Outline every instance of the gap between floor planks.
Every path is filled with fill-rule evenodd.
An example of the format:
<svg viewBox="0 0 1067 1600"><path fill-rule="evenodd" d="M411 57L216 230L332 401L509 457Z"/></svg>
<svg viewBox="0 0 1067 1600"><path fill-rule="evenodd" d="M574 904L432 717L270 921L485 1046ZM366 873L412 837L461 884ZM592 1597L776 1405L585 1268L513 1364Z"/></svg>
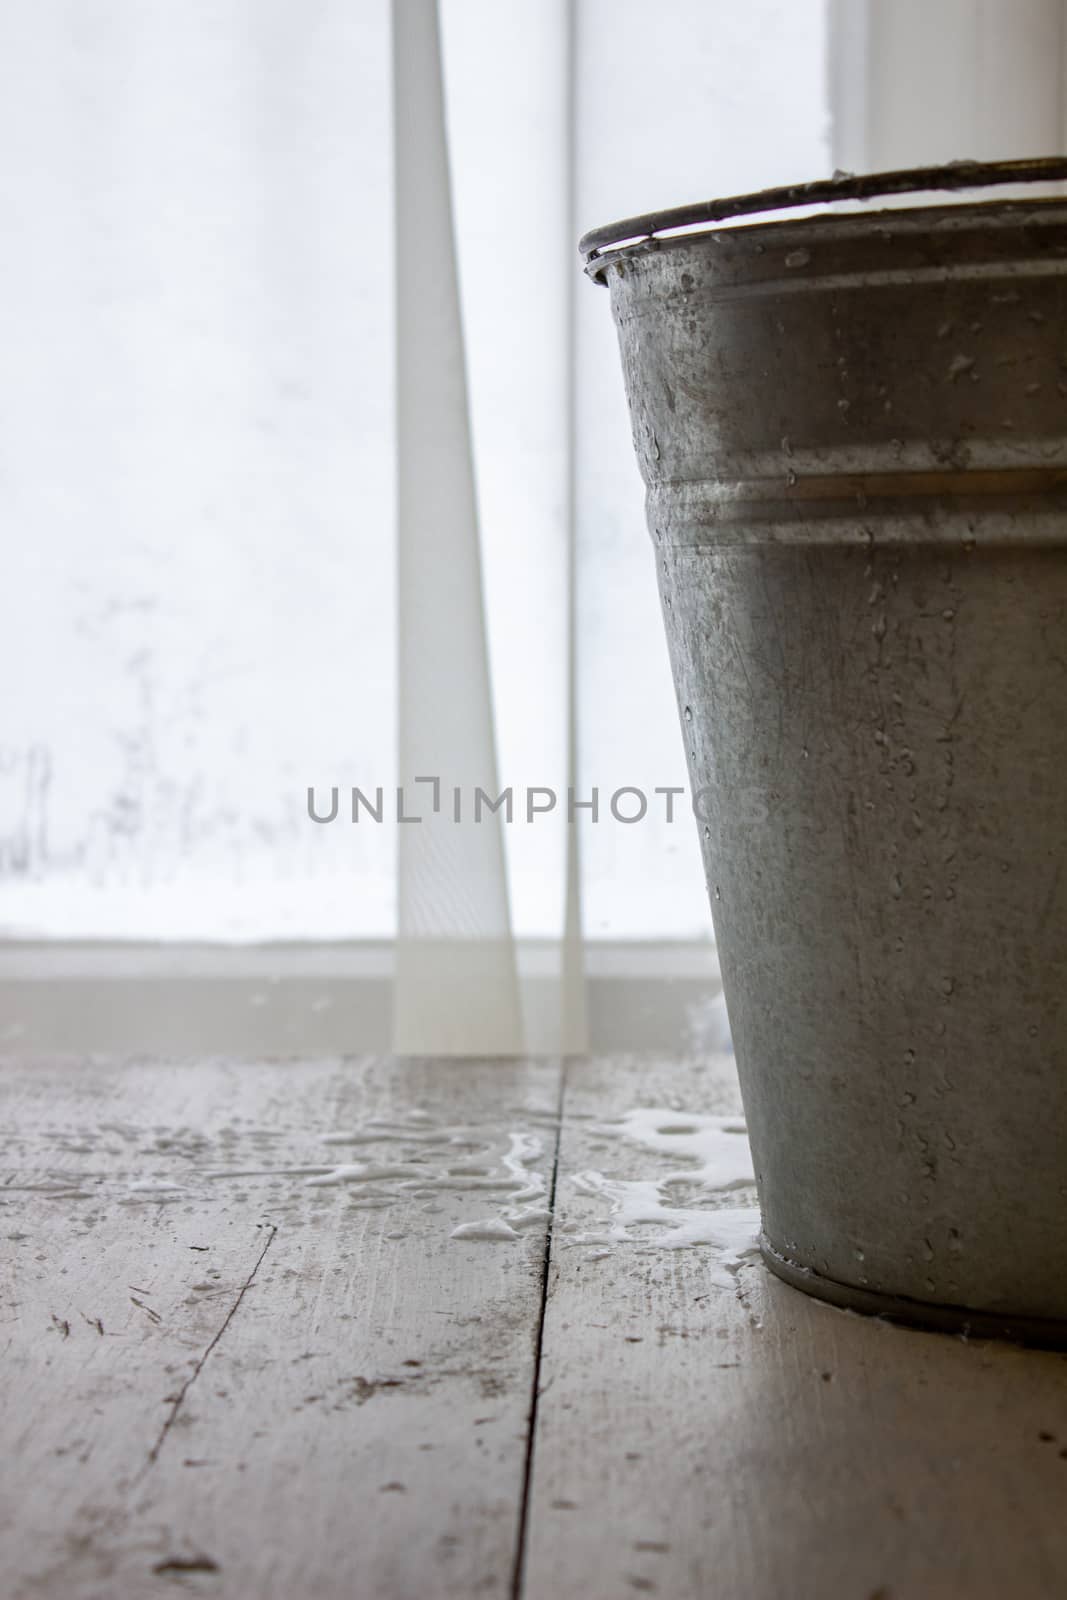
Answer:
<svg viewBox="0 0 1067 1600"><path fill-rule="evenodd" d="M3 1371L2 1457L12 1480L2 1532L6 1600L57 1596L97 1600L172 1594L177 1586L227 1599L508 1595L513 1586L543 1296L546 1226L543 1217L507 1245L450 1239L454 1226L500 1210L508 1197L492 1190L432 1188L447 1166L500 1168L510 1131L541 1132L545 1150L528 1168L549 1177L558 1135L560 1067L551 1063L376 1061L306 1063L11 1062L0 1075L5 1101L4 1171L0 1177L0 1282L7 1347ZM358 1154L359 1147L323 1147L321 1136L381 1118L403 1120L414 1106L425 1118L373 1152L377 1162L398 1151L423 1177L380 1180L377 1197L357 1188L308 1188L306 1178ZM453 1150L430 1143L443 1126L463 1141ZM144 1191L138 1184L170 1178L172 1193ZM393 1194L408 1180L425 1192Z"/></svg>
<svg viewBox="0 0 1067 1600"><path fill-rule="evenodd" d="M591 1166L632 1181L662 1175L664 1164L602 1132L603 1122L641 1103L683 1112L738 1109L729 1064L619 1059L568 1063L566 1088L555 1063L337 1062L277 1064L14 1063L0 1074L8 1103L3 1205L4 1462L16 1466L3 1562L10 1600L121 1600L185 1592L237 1600L494 1596L723 1596L727 1600L920 1600L1060 1597L1067 1588L1067 1370L1061 1357L906 1332L825 1309L747 1266L726 1286L711 1280L705 1253L636 1241L604 1253L580 1242L603 1222L603 1203L580 1194L572 1178ZM536 1227L508 1246L448 1242L452 1226L491 1208L476 1190L410 1211L401 1240L387 1210L354 1206L342 1190L308 1190L297 1168L324 1164L320 1134L374 1116L396 1116L414 1104L499 1142L506 1127L537 1126L547 1133L541 1171L557 1174L552 1235ZM131 1181L172 1170L188 1191L168 1201L131 1190ZM224 1181L193 1177L223 1156L234 1176Z"/></svg>
<svg viewBox="0 0 1067 1600"><path fill-rule="evenodd" d="M579 1061L568 1069L544 1328L523 1585L524 1600L580 1595L598 1600L645 1594L693 1600L1061 1600L1067 1589L1067 1357L913 1331L831 1309L781 1284L753 1259L733 1275L709 1272L708 1252L639 1239L601 1251L577 1241L603 1225L603 1204L571 1181L589 1167L609 1170L617 1181L645 1181L670 1169L637 1145L603 1139L602 1119L640 1104L679 1113L739 1110L733 1069L722 1059L706 1063Z"/></svg>

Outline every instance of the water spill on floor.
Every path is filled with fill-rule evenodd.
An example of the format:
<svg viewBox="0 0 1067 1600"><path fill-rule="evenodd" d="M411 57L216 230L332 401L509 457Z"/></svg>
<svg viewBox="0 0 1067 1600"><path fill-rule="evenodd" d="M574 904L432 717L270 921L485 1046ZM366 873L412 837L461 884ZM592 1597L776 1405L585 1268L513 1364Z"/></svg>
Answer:
<svg viewBox="0 0 1067 1600"><path fill-rule="evenodd" d="M396 1119L373 1119L352 1130L323 1135L323 1144L369 1151L365 1157L336 1165L305 1178L308 1189L348 1188L350 1205L365 1209L434 1198L440 1194L483 1194L496 1200L492 1213L459 1223L449 1231L452 1239L489 1243L515 1243L526 1230L548 1221L546 1178L535 1166L545 1156L545 1140L539 1132L513 1128L501 1136L497 1131L469 1125L437 1125L428 1114L416 1108ZM376 1161L369 1150L380 1144L402 1145L409 1159L398 1161ZM438 1211L438 1206L425 1206L424 1211Z"/></svg>
<svg viewBox="0 0 1067 1600"><path fill-rule="evenodd" d="M602 1221L589 1228L564 1223L571 1245L591 1246L590 1259L602 1260L620 1245L643 1251L701 1246L709 1252L713 1282L733 1287L739 1267L757 1255L760 1218L754 1195L754 1176L745 1123L740 1117L684 1113L670 1106L634 1109L612 1122L595 1126L597 1135L639 1147L659 1158L649 1175L636 1179L618 1177L597 1169L583 1171L569 1180L578 1194L605 1203L608 1212Z"/></svg>
<svg viewBox="0 0 1067 1600"><path fill-rule="evenodd" d="M587 1225L565 1221L556 1225L570 1247L588 1247L590 1260L604 1260L620 1247L642 1251L702 1247L711 1259L713 1281L733 1286L740 1266L756 1255L759 1226L746 1124L740 1116L691 1113L674 1106L637 1107L606 1123L582 1119L590 1147L612 1154L599 1168L583 1171L569 1180L572 1193L603 1204L603 1215ZM451 1240L482 1244L515 1244L526 1230L543 1224L550 1217L544 1163L553 1120L548 1112L525 1118L538 1128L513 1128L503 1135L487 1128L435 1124L426 1114L415 1111L393 1119L375 1119L348 1131L324 1135L324 1145L350 1147L358 1157L305 1177L308 1189L345 1188L352 1206L369 1209L430 1199L439 1194L480 1194L495 1201L486 1212L449 1227ZM632 1171L635 1149L646 1153L648 1170L638 1178L617 1176L618 1169ZM377 1147L403 1147L403 1160L382 1159Z"/></svg>
<svg viewBox="0 0 1067 1600"><path fill-rule="evenodd" d="M142 1146L144 1161L121 1173L122 1205L186 1205L200 1186L235 1183L234 1202L246 1201L245 1180L266 1179L266 1216L311 1222L322 1207L343 1204L355 1216L388 1211L386 1238L450 1239L459 1246L518 1245L526 1236L541 1235L550 1218L549 1182L559 1125L554 1108L515 1104L501 1121L451 1121L416 1106L312 1135L313 1144L286 1148L285 1130L228 1125L212 1138L184 1127L102 1128L97 1137L116 1133ZM759 1223L745 1122L739 1116L696 1113L677 1103L633 1108L607 1121L581 1112L566 1116L569 1174L560 1181L554 1226L558 1248L580 1248L591 1263L623 1253L698 1247L708 1255L714 1281L735 1282L740 1266L755 1254ZM51 1185L63 1183L62 1196L73 1194L68 1174L47 1173ZM591 1165L573 1173L576 1142Z"/></svg>

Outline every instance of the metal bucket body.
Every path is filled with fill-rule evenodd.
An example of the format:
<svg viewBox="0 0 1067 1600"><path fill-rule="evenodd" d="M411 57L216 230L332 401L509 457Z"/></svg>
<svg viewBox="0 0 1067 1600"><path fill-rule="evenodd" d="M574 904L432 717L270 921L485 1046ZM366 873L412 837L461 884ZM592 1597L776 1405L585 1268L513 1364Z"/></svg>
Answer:
<svg viewBox="0 0 1067 1600"><path fill-rule="evenodd" d="M727 999L762 1204L765 1257L776 1272L821 1297L923 1323L1058 1342L1067 1340L1067 709L1067 203L973 205L802 219L635 244L594 264L610 287L647 506Z"/></svg>

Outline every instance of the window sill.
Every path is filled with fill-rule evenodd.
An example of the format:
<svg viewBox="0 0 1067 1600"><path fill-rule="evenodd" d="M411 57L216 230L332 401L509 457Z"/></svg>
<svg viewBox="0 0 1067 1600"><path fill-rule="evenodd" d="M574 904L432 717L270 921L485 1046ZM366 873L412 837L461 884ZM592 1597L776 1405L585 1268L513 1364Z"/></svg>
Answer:
<svg viewBox="0 0 1067 1600"><path fill-rule="evenodd" d="M0 1050L7 1052L143 1052L172 1055L221 1052L274 1056L389 1051L391 1041L393 948L388 941L240 946L33 942L0 944ZM708 943L587 943L585 954L590 1051L718 1050L728 1043L715 950ZM519 944L520 976L536 1016L539 988L549 1003L559 960L555 945L533 941Z"/></svg>

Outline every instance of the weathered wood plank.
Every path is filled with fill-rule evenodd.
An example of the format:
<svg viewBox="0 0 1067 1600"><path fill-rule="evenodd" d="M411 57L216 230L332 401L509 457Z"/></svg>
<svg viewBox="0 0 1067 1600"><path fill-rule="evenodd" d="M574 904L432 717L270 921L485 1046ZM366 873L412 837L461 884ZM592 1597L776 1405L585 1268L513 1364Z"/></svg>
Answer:
<svg viewBox="0 0 1067 1600"><path fill-rule="evenodd" d="M507 1595L516 1545L544 1258L545 1204L537 1192L552 1165L558 1080L555 1064L337 1061L318 1063L8 1063L0 1073L5 1141L0 1156L1 1313L4 1348L0 1449L7 1484L0 1556L5 1596L111 1600L187 1591L229 1599ZM506 1242L450 1238L454 1228L510 1212L517 1223ZM348 1182L308 1186L342 1161ZM329 1147L322 1138L347 1129L365 1142Z"/></svg>
<svg viewBox="0 0 1067 1600"><path fill-rule="evenodd" d="M507 1594L515 1545L543 1254L540 1196L517 1202L531 1225L506 1244L450 1239L455 1226L501 1218L525 1172L547 1174L557 1090L556 1068L486 1063L104 1064L5 1068L0 1183L4 1596L112 1600L186 1591L223 1597ZM602 1125L637 1106L660 1105L681 1151L690 1112L737 1112L729 1070L618 1061L571 1064L527 1546L526 1595L767 1597L1058 1597L1067 1587L1067 1370L1063 1358L901 1331L825 1309L707 1248L663 1250L663 1221L630 1229L631 1244L605 1238L612 1180L651 1180L687 1165ZM314 1168L363 1159L379 1171L349 1185L307 1187ZM373 1137L368 1145L324 1146L322 1136L346 1128ZM657 1204L705 1206L710 1197L675 1186ZM539 1131L546 1147L538 1163L516 1135ZM711 1198L728 1211L751 1196L743 1187ZM632 1210L655 1213L646 1191Z"/></svg>
<svg viewBox="0 0 1067 1600"><path fill-rule="evenodd" d="M525 1575L525 1600L577 1594L597 1600L645 1592L682 1600L713 1595L724 1600L964 1600L1049 1600L1067 1593L1067 1367L1063 1356L906 1331L821 1306L775 1281L756 1261L724 1272L707 1246L669 1250L652 1242L665 1228L632 1229L632 1243L580 1243L583 1233L602 1234L607 1204L602 1184L574 1181L590 1168L622 1180L652 1180L686 1165L598 1127L637 1106L673 1107L664 1125L685 1126L684 1112L731 1112L739 1107L730 1068L601 1061L569 1065L541 1372ZM748 1198L743 1191L715 1197L719 1204ZM670 1190L668 1204L684 1204L685 1191Z"/></svg>

